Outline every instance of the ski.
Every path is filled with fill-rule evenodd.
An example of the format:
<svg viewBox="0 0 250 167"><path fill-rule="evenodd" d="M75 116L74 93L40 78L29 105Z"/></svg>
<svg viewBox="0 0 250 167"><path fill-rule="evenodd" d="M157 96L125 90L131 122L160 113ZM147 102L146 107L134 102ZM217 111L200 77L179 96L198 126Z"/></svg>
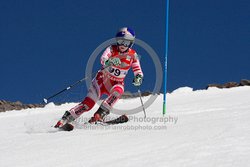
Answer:
<svg viewBox="0 0 250 167"><path fill-rule="evenodd" d="M96 124L92 124L95 125L100 125L104 126L113 125L125 123L129 121L128 117L126 115L122 115L117 118L110 120L102 122L96 122ZM59 128L57 129L60 131L72 131L74 129L74 125L67 123L66 124ZM87 122L83 124L85 125L93 125L91 124Z"/></svg>
<svg viewBox="0 0 250 167"><path fill-rule="evenodd" d="M126 115L122 115L117 118L112 120L102 122L105 124L108 125L113 125L118 124L125 123L129 121L128 117Z"/></svg>
<svg viewBox="0 0 250 167"><path fill-rule="evenodd" d="M61 127L58 128L59 131L72 131L74 128L75 127L71 124L67 123Z"/></svg>
<svg viewBox="0 0 250 167"><path fill-rule="evenodd" d="M84 125L100 125L104 126L113 125L125 123L129 121L128 117L126 115L122 115L117 118L111 120L103 121L99 121L95 123L92 124L88 122L85 122Z"/></svg>

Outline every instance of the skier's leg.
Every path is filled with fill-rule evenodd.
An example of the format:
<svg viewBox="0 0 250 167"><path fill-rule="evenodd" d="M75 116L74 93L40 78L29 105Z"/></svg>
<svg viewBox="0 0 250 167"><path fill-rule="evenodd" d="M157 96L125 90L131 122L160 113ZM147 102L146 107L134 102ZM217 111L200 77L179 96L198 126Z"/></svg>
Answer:
<svg viewBox="0 0 250 167"><path fill-rule="evenodd" d="M66 111L61 119L62 120L59 120L55 126L56 127L61 127L67 123L69 123L73 121L78 118L81 114L90 110L93 108L97 100L99 100L100 96L100 89L99 85L98 85L96 80L94 79L90 88L89 89L88 93L84 100L76 106L71 109L68 111Z"/></svg>
<svg viewBox="0 0 250 167"><path fill-rule="evenodd" d="M102 104L105 107L110 110L112 109L112 108L115 104L120 98L124 92L124 86L120 84L117 84L115 85L111 88L109 96L106 98Z"/></svg>
<svg viewBox="0 0 250 167"><path fill-rule="evenodd" d="M89 122L92 123L99 121L103 121L104 117L110 113L110 111L115 103L117 102L123 93L124 92L124 88L123 85L119 84L115 85L111 88L109 96L105 99L97 111L94 115L90 120Z"/></svg>

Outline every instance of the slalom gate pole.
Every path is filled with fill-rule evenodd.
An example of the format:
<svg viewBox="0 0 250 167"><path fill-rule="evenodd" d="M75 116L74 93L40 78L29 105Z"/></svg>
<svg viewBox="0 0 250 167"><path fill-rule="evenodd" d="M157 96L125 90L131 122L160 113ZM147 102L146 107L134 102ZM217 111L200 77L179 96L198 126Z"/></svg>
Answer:
<svg viewBox="0 0 250 167"><path fill-rule="evenodd" d="M144 114L144 118L146 118L146 113L144 105L142 99L140 88L138 86L138 92L140 99L143 110Z"/></svg>
<svg viewBox="0 0 250 167"><path fill-rule="evenodd" d="M165 50L165 62L164 77L164 89L163 104L163 117L166 113L166 106L167 100L166 101L167 88L167 65L168 49L168 41L169 25L169 1L171 0L166 0L166 24L165 45L166 43Z"/></svg>

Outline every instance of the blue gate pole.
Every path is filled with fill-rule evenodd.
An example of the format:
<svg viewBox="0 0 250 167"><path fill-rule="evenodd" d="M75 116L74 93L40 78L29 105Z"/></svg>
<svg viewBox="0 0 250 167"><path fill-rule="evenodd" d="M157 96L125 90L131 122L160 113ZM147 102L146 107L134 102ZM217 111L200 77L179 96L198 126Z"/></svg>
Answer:
<svg viewBox="0 0 250 167"><path fill-rule="evenodd" d="M166 109L167 101L166 97L167 91L167 65L168 49L168 40L169 36L168 38L169 30L169 1L171 0L166 0L166 24L165 41L166 46L165 47L165 59L164 74L164 90L163 105L163 117L166 113Z"/></svg>

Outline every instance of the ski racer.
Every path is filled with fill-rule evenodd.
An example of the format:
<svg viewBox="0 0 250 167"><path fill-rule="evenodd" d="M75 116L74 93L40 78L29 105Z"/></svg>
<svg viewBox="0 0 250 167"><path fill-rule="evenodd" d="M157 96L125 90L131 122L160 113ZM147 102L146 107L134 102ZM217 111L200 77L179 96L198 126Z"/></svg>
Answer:
<svg viewBox="0 0 250 167"><path fill-rule="evenodd" d="M131 66L134 74L133 85L136 86L141 86L143 78L143 74L138 56L135 50L131 49L134 43L135 37L135 33L131 28L125 27L119 30L116 35L116 45L112 45L107 48L103 53L100 60L102 67L97 73L94 79L93 79L87 95L83 101L73 108L68 111L66 111L62 117L57 123L54 127L59 128L65 125L65 124L69 124L76 119L83 113L91 110L103 94L107 94L108 96L102 103L99 108L94 114L92 118L89 121L89 123L95 123L99 121L104 121L104 117L109 114L113 106L117 102L124 92L124 80Z"/></svg>

